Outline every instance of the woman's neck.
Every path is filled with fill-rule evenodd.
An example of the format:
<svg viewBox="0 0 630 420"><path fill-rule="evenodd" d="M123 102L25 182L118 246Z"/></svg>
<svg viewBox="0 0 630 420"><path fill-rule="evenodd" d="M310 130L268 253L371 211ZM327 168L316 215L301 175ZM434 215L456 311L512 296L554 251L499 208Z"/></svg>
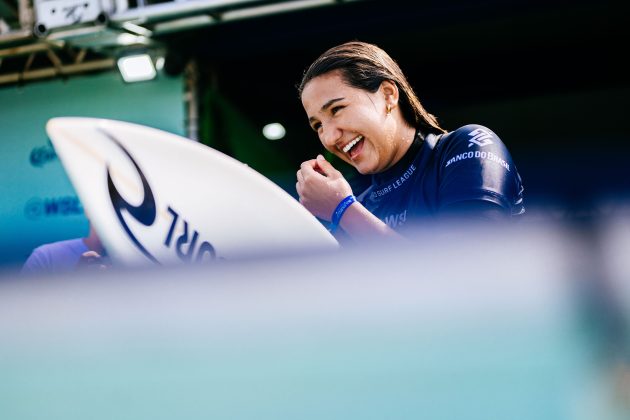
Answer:
<svg viewBox="0 0 630 420"><path fill-rule="evenodd" d="M399 136L399 146L394 158L392 166L401 160L405 155L413 143L416 133L416 129L413 127L406 124L403 124L400 131L397 135Z"/></svg>

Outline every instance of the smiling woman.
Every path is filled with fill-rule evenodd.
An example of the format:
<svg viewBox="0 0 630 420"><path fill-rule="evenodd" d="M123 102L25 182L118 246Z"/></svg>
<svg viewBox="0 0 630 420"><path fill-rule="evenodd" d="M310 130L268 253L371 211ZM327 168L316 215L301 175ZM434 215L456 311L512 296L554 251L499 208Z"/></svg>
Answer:
<svg viewBox="0 0 630 420"><path fill-rule="evenodd" d="M349 42L330 49L320 56L307 70L299 87L300 96L310 124L327 150L354 167L360 174L372 174L372 185L356 197L346 179L322 156L303 162L297 174L296 188L302 204L318 218L331 221L332 232L339 226L352 237L374 234L392 236L422 218L456 214L475 219L504 219L524 213L521 179L504 144L490 129L479 125L467 125L451 132L444 130L433 116L424 109L398 65L385 51L374 45L361 42Z"/></svg>

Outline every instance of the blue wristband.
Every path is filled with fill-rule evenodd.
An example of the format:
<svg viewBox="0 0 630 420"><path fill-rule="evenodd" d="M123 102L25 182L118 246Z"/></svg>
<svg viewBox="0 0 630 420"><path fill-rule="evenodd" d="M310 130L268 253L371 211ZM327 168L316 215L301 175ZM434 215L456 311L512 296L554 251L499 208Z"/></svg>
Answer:
<svg viewBox="0 0 630 420"><path fill-rule="evenodd" d="M353 203L357 201L354 195L351 194L342 200L337 206L332 215L331 226L330 224L329 231L332 233L334 233L338 227L338 226L343 215L349 206Z"/></svg>

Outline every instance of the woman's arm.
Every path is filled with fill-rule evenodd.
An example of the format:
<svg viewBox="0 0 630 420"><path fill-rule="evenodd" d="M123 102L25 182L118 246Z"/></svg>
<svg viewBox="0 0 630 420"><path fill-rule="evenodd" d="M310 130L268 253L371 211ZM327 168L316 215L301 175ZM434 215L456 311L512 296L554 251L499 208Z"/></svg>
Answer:
<svg viewBox="0 0 630 420"><path fill-rule="evenodd" d="M324 220L330 220L338 204L346 197L353 194L351 187L342 174L320 155L316 158L302 163L301 167L297 174L296 189L300 198L300 203L306 207L313 215ZM398 234L370 212L359 202L354 202L347 208L340 221L341 228L351 237L356 239L377 237L402 238Z"/></svg>

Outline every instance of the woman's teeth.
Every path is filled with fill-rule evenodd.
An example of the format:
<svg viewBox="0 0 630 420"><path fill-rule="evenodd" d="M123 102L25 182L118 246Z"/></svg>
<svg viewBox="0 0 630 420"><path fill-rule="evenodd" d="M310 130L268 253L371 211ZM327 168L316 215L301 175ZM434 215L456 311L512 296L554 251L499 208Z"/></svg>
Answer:
<svg viewBox="0 0 630 420"><path fill-rule="evenodd" d="M363 139L363 136L360 135L358 136L344 147L343 150L344 153L348 153L357 143Z"/></svg>

